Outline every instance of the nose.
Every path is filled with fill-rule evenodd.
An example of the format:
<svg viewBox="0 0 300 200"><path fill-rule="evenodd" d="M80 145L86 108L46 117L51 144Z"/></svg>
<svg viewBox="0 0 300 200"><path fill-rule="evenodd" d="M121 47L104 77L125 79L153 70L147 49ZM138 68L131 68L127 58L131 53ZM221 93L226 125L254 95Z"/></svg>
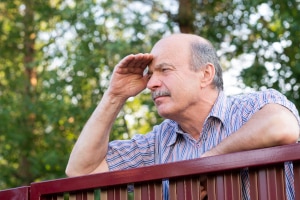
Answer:
<svg viewBox="0 0 300 200"><path fill-rule="evenodd" d="M157 88L161 86L162 83L158 75L157 75L153 73L153 75L152 73L147 83L147 88L152 91L153 91Z"/></svg>

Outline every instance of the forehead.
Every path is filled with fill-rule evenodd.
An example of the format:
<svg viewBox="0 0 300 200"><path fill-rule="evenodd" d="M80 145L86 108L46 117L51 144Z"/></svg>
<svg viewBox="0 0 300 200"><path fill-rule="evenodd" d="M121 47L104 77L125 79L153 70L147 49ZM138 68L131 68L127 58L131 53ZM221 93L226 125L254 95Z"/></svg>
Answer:
<svg viewBox="0 0 300 200"><path fill-rule="evenodd" d="M151 53L153 54L158 53L163 53L160 51L165 51L165 50L177 52L177 53L182 52L189 52L190 50L191 43L191 39L187 37L183 37L182 35L175 35L170 37L164 38L162 39L157 42L152 49Z"/></svg>
<svg viewBox="0 0 300 200"><path fill-rule="evenodd" d="M190 61L191 53L190 42L186 41L186 40L174 37L170 38L163 39L156 43L152 49L151 53L153 56L153 60L149 67L158 66L160 66L164 64L170 64L174 66L185 64L189 62Z"/></svg>

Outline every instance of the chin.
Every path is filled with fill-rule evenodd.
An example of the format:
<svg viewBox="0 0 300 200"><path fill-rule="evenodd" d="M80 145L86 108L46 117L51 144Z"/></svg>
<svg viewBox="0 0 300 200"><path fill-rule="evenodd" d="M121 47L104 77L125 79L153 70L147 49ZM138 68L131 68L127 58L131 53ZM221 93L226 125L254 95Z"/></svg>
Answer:
<svg viewBox="0 0 300 200"><path fill-rule="evenodd" d="M174 106L168 105L166 104L162 105L163 104L156 106L158 114L162 117L165 118L170 119L174 117L178 112L175 111Z"/></svg>
<svg viewBox="0 0 300 200"><path fill-rule="evenodd" d="M166 110L161 110L163 111L158 111L158 114L162 117L168 119L172 118L173 115L174 117L174 113L167 112Z"/></svg>

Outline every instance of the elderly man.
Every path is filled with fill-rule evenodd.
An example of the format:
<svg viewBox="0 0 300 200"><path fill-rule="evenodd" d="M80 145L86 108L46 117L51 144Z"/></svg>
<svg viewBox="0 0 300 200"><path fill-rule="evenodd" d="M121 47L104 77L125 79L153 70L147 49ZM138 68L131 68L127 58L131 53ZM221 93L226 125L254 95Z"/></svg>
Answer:
<svg viewBox="0 0 300 200"><path fill-rule="evenodd" d="M265 91L230 97L224 95L223 88L222 71L215 51L210 42L199 36L188 34L175 34L157 41L150 54L140 54L127 56L117 64L112 75L110 84L101 101L86 124L72 151L66 171L67 175L73 176L103 172L110 170L118 170L171 162L234 152L294 143L296 142L299 136L299 119L298 112L293 104L277 91L270 89ZM136 95L146 88L150 90L159 115L166 119L161 124L154 126L152 131L144 135L136 135L130 140L113 141L109 143L109 135L113 124L122 107L128 98ZM293 187L287 194L293 197ZM144 73L147 66L149 73Z"/></svg>

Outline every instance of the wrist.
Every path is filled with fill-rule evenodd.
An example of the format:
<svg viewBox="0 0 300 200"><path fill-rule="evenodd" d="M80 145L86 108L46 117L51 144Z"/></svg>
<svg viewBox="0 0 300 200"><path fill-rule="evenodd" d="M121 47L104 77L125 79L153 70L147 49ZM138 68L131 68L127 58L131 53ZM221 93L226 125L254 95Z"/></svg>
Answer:
<svg viewBox="0 0 300 200"><path fill-rule="evenodd" d="M104 94L102 98L102 99L107 101L108 103L112 104L116 104L125 105L123 104L127 101L128 97L122 96L124 95L116 94L114 93L109 91L108 89Z"/></svg>
<svg viewBox="0 0 300 200"><path fill-rule="evenodd" d="M217 149L219 148L215 147L211 149L203 154L201 157L207 157L212 156L219 155L223 154Z"/></svg>

